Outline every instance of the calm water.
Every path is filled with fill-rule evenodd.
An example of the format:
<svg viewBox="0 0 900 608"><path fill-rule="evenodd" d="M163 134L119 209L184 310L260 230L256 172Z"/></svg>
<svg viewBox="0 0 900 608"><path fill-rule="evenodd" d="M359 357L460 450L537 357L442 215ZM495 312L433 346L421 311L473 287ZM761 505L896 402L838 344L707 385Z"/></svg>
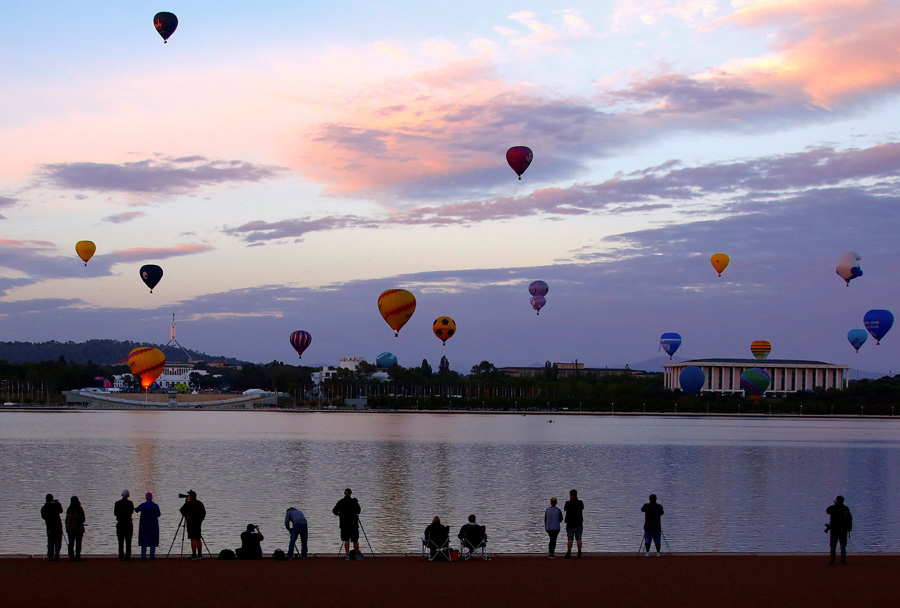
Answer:
<svg viewBox="0 0 900 608"><path fill-rule="evenodd" d="M194 488L209 511L203 533L211 552L237 547L239 534L249 522L261 525L266 553L288 544L282 518L288 505L303 509L310 523L310 551L336 554L339 544L337 521L330 510L348 485L362 504L361 521L375 552L417 552L422 531L436 513L456 531L470 512L487 526L492 552L534 552L546 550L541 517L551 495L565 501L569 488L577 488L585 506L585 551L636 552L641 538L641 505L653 491L667 510L663 522L667 540L675 552L821 552L827 550L825 507L841 492L854 513L853 552L898 552L900 543L900 420L774 419L552 416L489 415L224 412L6 412L0 412L0 554L45 552L45 532L39 513L45 493L54 493L66 507L72 494L80 496L87 515L85 554L115 553L113 504L126 487L137 505L149 489L162 509L160 550L165 555L177 534L179 494ZM172 553L180 553L179 534Z"/></svg>

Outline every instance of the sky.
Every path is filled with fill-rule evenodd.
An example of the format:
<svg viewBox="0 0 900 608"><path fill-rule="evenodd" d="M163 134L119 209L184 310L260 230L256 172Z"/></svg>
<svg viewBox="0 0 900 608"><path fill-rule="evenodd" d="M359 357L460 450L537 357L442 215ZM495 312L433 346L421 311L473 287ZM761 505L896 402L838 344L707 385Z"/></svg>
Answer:
<svg viewBox="0 0 900 608"><path fill-rule="evenodd" d="M301 363L336 366L339 357L394 353L403 367L448 358L451 368L464 373L484 359L499 367L577 361L589 367L620 366L658 357L661 333L681 333L680 358L749 357L752 340L770 340L772 359L812 359L883 373L900 373L900 333L854 351L846 338L870 309L900 310L900 45L900 4L893 0L633 0L578 2L457 2L452 9L421 2L376 3L347 0L339 3L249 2L106 3L8 2L0 72L0 341L79 341L101 338L166 343L174 312L180 343L190 349L257 362L300 362L289 344L289 333L302 328L314 337ZM405 288L417 297L417 311L396 338L375 306L381 291ZM843 251L859 252L864 275L846 286L834 267ZM530 146L535 159L519 181L504 154L516 145ZM160 9L176 13L180 25L165 45L152 24ZM435 317L453 317L458 331L444 346L431 332ZM162 265L165 275L151 294L138 277L142 264ZM540 316L530 307L528 284L539 279L550 285ZM94 240L98 250L86 267L74 253L77 240ZM720 251L732 261L720 278L708 259Z"/></svg>

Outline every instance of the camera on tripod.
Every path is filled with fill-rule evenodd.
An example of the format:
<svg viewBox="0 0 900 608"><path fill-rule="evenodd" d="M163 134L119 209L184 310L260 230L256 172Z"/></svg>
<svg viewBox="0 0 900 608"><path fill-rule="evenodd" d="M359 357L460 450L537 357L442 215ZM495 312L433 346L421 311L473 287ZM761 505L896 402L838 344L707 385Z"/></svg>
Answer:
<svg viewBox="0 0 900 608"><path fill-rule="evenodd" d="M180 493L179 492L178 497L187 500L189 497L193 492L193 490L190 490L189 493Z"/></svg>

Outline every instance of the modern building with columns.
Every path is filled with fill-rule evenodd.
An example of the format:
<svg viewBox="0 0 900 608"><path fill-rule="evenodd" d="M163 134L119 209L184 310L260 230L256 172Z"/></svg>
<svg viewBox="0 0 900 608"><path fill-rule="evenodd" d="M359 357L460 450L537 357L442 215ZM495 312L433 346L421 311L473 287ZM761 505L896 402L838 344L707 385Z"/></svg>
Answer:
<svg viewBox="0 0 900 608"><path fill-rule="evenodd" d="M812 390L816 387L842 390L848 386L849 365L832 364L816 361L765 359L767 360L711 358L664 364L665 389L673 390L681 388L679 380L681 371L687 366L697 366L705 373L705 382L702 392L713 392L723 394L741 393L740 376L745 369L756 368L765 370L769 375L771 380L770 385L765 394L769 396L784 396L790 393Z"/></svg>

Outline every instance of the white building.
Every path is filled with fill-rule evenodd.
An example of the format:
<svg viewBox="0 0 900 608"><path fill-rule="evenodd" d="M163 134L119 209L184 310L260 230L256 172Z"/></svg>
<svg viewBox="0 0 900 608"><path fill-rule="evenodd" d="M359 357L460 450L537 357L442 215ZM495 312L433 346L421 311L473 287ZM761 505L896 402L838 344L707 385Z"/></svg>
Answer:
<svg viewBox="0 0 900 608"><path fill-rule="evenodd" d="M849 366L814 361L794 360L772 360L711 358L664 364L665 388L671 390L680 389L680 373L687 366L697 366L705 373L705 383L701 391L728 394L742 393L740 382L741 373L747 369L756 368L766 370L771 380L770 385L765 394L769 396L784 396L790 393L811 390L817 387L842 390L847 387L848 382Z"/></svg>
<svg viewBox="0 0 900 608"><path fill-rule="evenodd" d="M346 369L350 371L356 371L360 363L366 362L366 358L359 356L341 356L339 359L339 366L336 368L329 366L323 366L321 371L311 373L311 381L316 385L333 378L337 373L338 369ZM386 381L390 378L386 371L379 370L373 373L370 378L381 381Z"/></svg>
<svg viewBox="0 0 900 608"><path fill-rule="evenodd" d="M191 373L197 373L201 375L206 375L209 373L205 370L194 370L194 363L179 363L166 363L163 372L155 382L162 389L168 389L180 384L190 386L190 377ZM126 377L134 377L130 374L123 374L113 376L113 385L115 388L122 389L126 388ZM140 386L140 381L138 380L136 385Z"/></svg>

